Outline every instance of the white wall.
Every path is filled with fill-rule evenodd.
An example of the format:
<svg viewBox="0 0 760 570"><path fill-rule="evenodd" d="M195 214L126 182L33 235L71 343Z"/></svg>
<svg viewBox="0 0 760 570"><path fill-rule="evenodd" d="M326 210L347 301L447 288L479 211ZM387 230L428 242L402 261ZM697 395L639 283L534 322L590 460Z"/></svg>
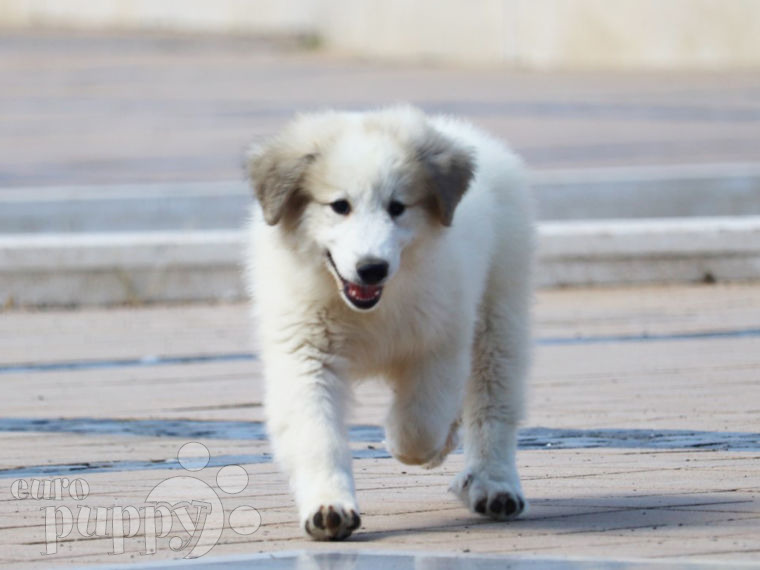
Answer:
<svg viewBox="0 0 760 570"><path fill-rule="evenodd" d="M360 54L403 59L410 57L434 57L481 63L505 62L530 68L599 67L644 67L648 68L746 66L760 66L760 0L474 0L327 0L321 28L329 46Z"/></svg>
<svg viewBox="0 0 760 570"><path fill-rule="evenodd" d="M296 32L313 31L318 0L0 0L0 24L17 27L33 25L82 27L87 28L107 28L170 29L196 31Z"/></svg>
<svg viewBox="0 0 760 570"><path fill-rule="evenodd" d="M503 63L531 68L624 67L633 68L708 68L760 66L760 0L64 0L0 0L0 26L52 25L130 28L163 28L187 30L267 32L313 32L323 36L325 47L358 55L405 60L430 58L482 64Z"/></svg>
<svg viewBox="0 0 760 570"><path fill-rule="evenodd" d="M564 64L579 66L711 67L760 65L760 0L524 0L519 7L519 60L526 65L543 67Z"/></svg>

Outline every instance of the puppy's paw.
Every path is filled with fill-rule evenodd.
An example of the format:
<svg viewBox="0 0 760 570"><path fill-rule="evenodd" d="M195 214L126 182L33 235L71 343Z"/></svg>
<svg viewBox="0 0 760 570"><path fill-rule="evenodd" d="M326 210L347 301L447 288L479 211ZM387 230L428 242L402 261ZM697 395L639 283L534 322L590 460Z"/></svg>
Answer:
<svg viewBox="0 0 760 570"><path fill-rule="evenodd" d="M471 470L465 470L456 477L448 490L457 495L468 507L471 511L501 521L513 519L526 511L527 504L521 490L517 476L502 478L493 478L484 473Z"/></svg>
<svg viewBox="0 0 760 570"><path fill-rule="evenodd" d="M323 504L312 510L302 521L302 526L308 535L317 540L342 540L347 538L362 524L357 507L338 504Z"/></svg>

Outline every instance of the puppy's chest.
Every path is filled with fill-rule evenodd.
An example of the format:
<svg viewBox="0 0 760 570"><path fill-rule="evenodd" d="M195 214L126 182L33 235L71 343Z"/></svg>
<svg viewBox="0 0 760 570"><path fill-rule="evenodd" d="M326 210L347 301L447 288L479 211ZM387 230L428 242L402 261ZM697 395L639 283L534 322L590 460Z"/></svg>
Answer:
<svg viewBox="0 0 760 570"><path fill-rule="evenodd" d="M433 347L440 345L442 340L452 332L453 323L446 322L446 315L442 315L430 310L424 310L411 304L393 311L381 311L366 315L357 315L340 328L340 341L337 348L341 356L354 371L367 373L380 372L397 362L421 357Z"/></svg>

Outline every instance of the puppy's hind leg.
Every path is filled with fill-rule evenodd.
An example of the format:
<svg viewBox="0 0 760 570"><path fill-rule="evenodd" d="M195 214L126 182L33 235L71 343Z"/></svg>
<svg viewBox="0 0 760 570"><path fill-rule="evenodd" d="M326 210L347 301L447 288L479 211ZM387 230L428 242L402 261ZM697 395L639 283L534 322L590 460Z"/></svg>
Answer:
<svg viewBox="0 0 760 570"><path fill-rule="evenodd" d="M492 303L485 302L482 306L474 343L472 372L468 383L463 413L464 440L466 468L452 483L451 491L458 495L472 511L500 520L514 518L524 511L526 504L522 491L516 465L517 431L518 422L522 419L524 382L528 366L529 355L528 292L518 290Z"/></svg>

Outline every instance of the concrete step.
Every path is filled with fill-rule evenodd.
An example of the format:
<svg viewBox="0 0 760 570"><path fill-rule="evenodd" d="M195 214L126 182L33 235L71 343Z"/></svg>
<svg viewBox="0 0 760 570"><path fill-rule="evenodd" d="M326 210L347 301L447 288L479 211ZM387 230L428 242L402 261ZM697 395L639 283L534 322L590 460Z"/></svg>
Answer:
<svg viewBox="0 0 760 570"><path fill-rule="evenodd" d="M10 188L0 189L0 233L51 232L89 232L232 229L243 226L252 194L244 181L209 182ZM531 173L531 183L541 220L728 216L760 215L760 164L721 164L535 171Z"/></svg>
<svg viewBox="0 0 760 570"><path fill-rule="evenodd" d="M73 305L227 300L244 299L241 262L244 254L244 232L240 230L206 230L202 231L127 232L68 234L0 234L0 300L7 305ZM747 281L760 279L760 216L739 217L543 222L538 227L539 238L537 284L542 287L644 283L670 283Z"/></svg>

